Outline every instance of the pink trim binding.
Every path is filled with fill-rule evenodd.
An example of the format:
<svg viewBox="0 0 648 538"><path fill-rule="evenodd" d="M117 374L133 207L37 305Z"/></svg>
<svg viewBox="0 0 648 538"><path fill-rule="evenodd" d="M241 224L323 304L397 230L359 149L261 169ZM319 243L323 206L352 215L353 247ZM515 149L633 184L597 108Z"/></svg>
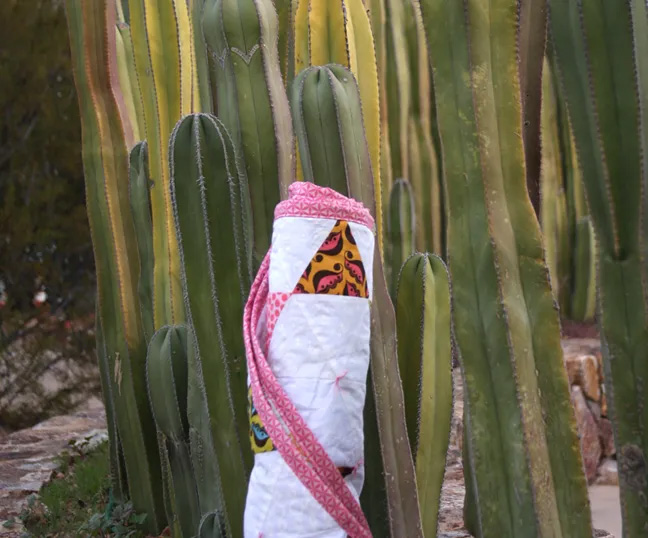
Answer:
<svg viewBox="0 0 648 538"><path fill-rule="evenodd" d="M289 187L289 198L275 206L275 219L286 217L321 218L329 218L339 220L345 220L361 224L372 230L374 226L374 220L369 212L361 202L346 197L330 188L321 187L309 182L293 182Z"/></svg>
<svg viewBox="0 0 648 538"><path fill-rule="evenodd" d="M256 335L256 329L269 295L268 271L271 257L267 254L253 284L244 314L244 339L254 404L273 443L286 463L314 497L351 538L371 538L370 529L360 506L333 462L307 425L276 379Z"/></svg>

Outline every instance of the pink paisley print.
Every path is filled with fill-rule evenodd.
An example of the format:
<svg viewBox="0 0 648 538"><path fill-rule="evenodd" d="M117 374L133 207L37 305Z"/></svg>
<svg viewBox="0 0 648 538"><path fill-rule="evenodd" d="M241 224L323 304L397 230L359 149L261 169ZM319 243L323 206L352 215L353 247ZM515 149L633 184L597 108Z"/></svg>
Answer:
<svg viewBox="0 0 648 538"><path fill-rule="evenodd" d="M329 188L321 187L309 182L300 181L292 183L289 187L289 198L275 206L275 219L284 217L327 218L339 220L345 220L363 225L372 230L374 226L374 220L369 212L362 203L347 197Z"/></svg>
<svg viewBox="0 0 648 538"><path fill-rule="evenodd" d="M265 352L258 340L256 330L263 310L275 297L269 295L268 273L270 258L267 254L253 284L244 314L244 335L253 401L263 423L275 446L287 464L312 495L351 538L371 538L370 529L360 506L335 465L307 425L280 385L269 366ZM282 302L282 296L277 303Z"/></svg>

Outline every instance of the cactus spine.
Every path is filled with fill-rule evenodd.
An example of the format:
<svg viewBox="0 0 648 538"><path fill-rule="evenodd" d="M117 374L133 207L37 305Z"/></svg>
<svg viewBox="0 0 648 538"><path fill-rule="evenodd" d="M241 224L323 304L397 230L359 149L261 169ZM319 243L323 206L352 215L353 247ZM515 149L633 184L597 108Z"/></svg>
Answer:
<svg viewBox="0 0 648 538"><path fill-rule="evenodd" d="M600 323L607 395L613 419L620 480L624 538L645 536L648 523L648 416L646 412L645 384L648 377L648 321L646 275L646 190L648 171L645 161L648 147L648 119L646 106L648 98L648 8L643 0L618 3L576 2L549 0L551 33L564 94L572 126L589 207L596 234L599 287Z"/></svg>
<svg viewBox="0 0 648 538"><path fill-rule="evenodd" d="M402 387L399 380L395 334L395 313L388 294L381 257L377 251L374 256L374 285L372 307L372 326L370 378L373 389L368 391L365 412L365 472L366 480L361 499L362 504L374 536L397 536L420 537L422 532L412 457L407 443L403 443L407 436L404 411ZM294 81L291 99L295 129L304 178L322 185L335 185L344 194L358 199L375 214L376 210L373 187L371 162L364 134L359 92L353 75L339 64L320 67L310 67L300 73ZM335 149L337 154L329 156L328 149Z"/></svg>
<svg viewBox="0 0 648 538"><path fill-rule="evenodd" d="M75 79L78 91L83 131L83 158L86 182L87 207L94 248L97 275L98 305L104 347L109 368L111 391L132 501L136 510L148 514L146 526L151 533L159 532L164 525L164 509L162 500L160 465L155 427L146 396L145 373L146 348L136 291L138 259L128 198L128 159L124 133L113 84L117 77L110 74L110 68L115 65L109 51L114 50L114 26L116 19L114 3L98 3L88 0L67 0L66 4Z"/></svg>
<svg viewBox="0 0 648 538"><path fill-rule="evenodd" d="M147 376L148 392L154 417L158 428L162 433L170 467L170 480L174 495L175 509L183 537L193 537L200 521L200 510L189 448L189 427L187 415L188 367L187 360L187 336L185 326L164 327L155 333L150 342L147 355Z"/></svg>
<svg viewBox="0 0 648 538"><path fill-rule="evenodd" d="M400 179L393 185L389 203L389 211L388 232L389 266L391 285L391 297L395 299L401 269L406 260L414 253L414 238L416 234L414 207L414 200L411 187L407 181Z"/></svg>
<svg viewBox="0 0 648 538"><path fill-rule="evenodd" d="M245 486L252 463L251 450L247 442L247 390L243 338L241 328L244 300L250 278L244 239L244 215L247 186L239 169L232 142L222 123L211 115L199 114L187 116L177 124L171 138L171 192L182 261L182 273L187 315L195 336L194 351L201 370L197 375L204 383L214 449L217 455L225 513L230 535L241 536L245 498Z"/></svg>
<svg viewBox="0 0 648 538"><path fill-rule="evenodd" d="M254 259L256 265L260 264L270 244L275 205L287 194L287 187L292 181L294 172L293 137L289 106L282 80L277 50L278 30L278 19L271 0L206 0L203 17L203 29L215 78L219 115L231 135L240 157L244 163L249 185L252 211Z"/></svg>
<svg viewBox="0 0 648 538"><path fill-rule="evenodd" d="M446 0L425 0L421 3L431 56L448 200L448 248L453 288L455 336L463 368L466 397L467 444L478 516L477 536L524 537L588 537L592 536L586 487L560 342L560 329L544 261L540 233L526 189L519 74L517 59L518 16L516 0L465 0L457 3Z"/></svg>
<svg viewBox="0 0 648 538"><path fill-rule="evenodd" d="M452 362L450 312L450 292L448 274L444 264L437 256L426 254L415 254L406 261L400 273L396 303L396 311L399 364L405 398L405 407L410 445L415 459L417 483L424 535L435 536L437 532L438 515L452 415Z"/></svg>

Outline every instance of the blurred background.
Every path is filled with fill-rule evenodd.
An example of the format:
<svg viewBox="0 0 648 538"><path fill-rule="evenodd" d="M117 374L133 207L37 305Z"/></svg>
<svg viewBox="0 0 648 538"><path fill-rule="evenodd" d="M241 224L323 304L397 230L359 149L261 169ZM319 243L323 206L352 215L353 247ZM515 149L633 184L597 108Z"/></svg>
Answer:
<svg viewBox="0 0 648 538"><path fill-rule="evenodd" d="M94 352L94 278L93 255L84 203L84 188L81 158L81 131L71 66L67 30L63 2L56 0L3 0L0 4L0 203L0 434L29 426L51 416L69 411L93 394L101 394Z"/></svg>

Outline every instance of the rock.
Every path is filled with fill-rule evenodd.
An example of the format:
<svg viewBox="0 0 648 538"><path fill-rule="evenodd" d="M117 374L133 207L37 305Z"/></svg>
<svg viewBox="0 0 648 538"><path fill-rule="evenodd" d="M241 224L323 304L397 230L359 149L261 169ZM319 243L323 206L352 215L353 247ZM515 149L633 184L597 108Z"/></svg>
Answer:
<svg viewBox="0 0 648 538"><path fill-rule="evenodd" d="M570 385L578 385L580 380L580 364L578 355L565 355L565 365Z"/></svg>
<svg viewBox="0 0 648 538"><path fill-rule="evenodd" d="M596 485L610 485L617 486L619 485L618 472L618 466L616 460L610 459L606 459L602 464L599 469L599 475L596 481Z"/></svg>
<svg viewBox="0 0 648 538"><path fill-rule="evenodd" d="M598 370L595 358L591 355L586 357L583 363L582 378L582 385L585 395L590 399L596 402L600 402L601 396L600 379L598 374Z"/></svg>
<svg viewBox="0 0 648 538"><path fill-rule="evenodd" d="M70 415L54 417L32 428L18 431L3 437L0 441L0 536L3 536L2 527L3 522L19 515L29 495L38 491L56 472L57 460L61 453L78 443L77 451L105 437L105 412L100 400L92 399L75 413Z"/></svg>
<svg viewBox="0 0 648 538"><path fill-rule="evenodd" d="M586 476L590 484L596 477L599 463L602 453L597 424L588 407L584 394L580 387L574 385L571 392L571 398L575 413L580 441Z"/></svg>
<svg viewBox="0 0 648 538"><path fill-rule="evenodd" d="M604 457L610 457L616 455L616 450L614 440L613 427L610 420L606 418L601 418L598 423L602 449Z"/></svg>
<svg viewBox="0 0 648 538"><path fill-rule="evenodd" d="M603 389L601 399L601 413L603 417L608 417L608 410L607 397L604 390L604 386Z"/></svg>
<svg viewBox="0 0 648 538"><path fill-rule="evenodd" d="M591 400L587 400L588 408L589 406L590 411L597 422L598 424L602 416L602 412L601 405L598 403Z"/></svg>

